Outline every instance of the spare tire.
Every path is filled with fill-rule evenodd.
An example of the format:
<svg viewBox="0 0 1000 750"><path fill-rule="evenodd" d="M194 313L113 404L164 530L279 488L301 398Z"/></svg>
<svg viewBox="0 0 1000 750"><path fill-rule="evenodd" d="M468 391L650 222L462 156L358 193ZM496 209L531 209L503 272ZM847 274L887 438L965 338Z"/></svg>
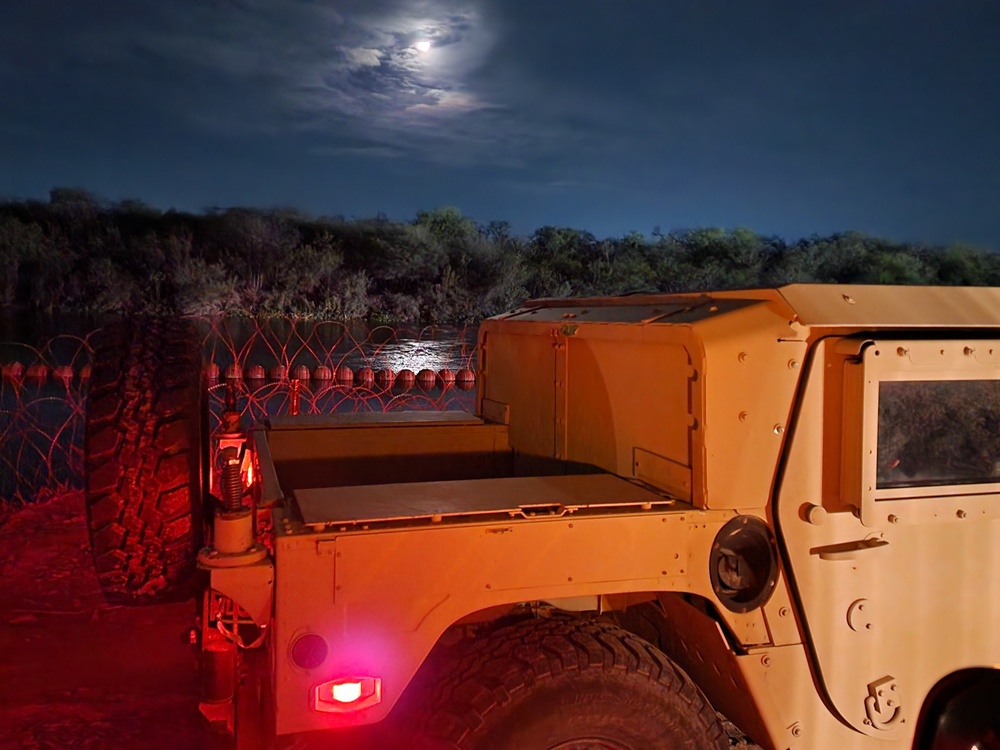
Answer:
<svg viewBox="0 0 1000 750"><path fill-rule="evenodd" d="M200 342L194 325L187 321L144 319L118 323L95 334L91 380L87 399L84 436L85 492L90 540L99 583L108 598L123 603L139 603L181 598L191 594L190 584L203 538L202 494L206 400L201 382Z"/></svg>

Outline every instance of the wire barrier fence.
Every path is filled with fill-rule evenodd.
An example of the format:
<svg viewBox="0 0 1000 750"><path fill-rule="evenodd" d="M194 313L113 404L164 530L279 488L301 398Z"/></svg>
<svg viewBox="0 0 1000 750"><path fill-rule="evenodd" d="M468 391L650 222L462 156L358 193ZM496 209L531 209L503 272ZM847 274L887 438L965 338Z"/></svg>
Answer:
<svg viewBox="0 0 1000 750"><path fill-rule="evenodd" d="M435 327L416 329L358 326L333 321L200 319L195 321L200 335L211 427L217 426L228 388L234 391L244 427L270 416L411 410L474 410L475 330ZM0 510L47 499L54 494L83 487L84 429L87 391L92 367L93 344L101 332L97 329L83 336L56 335L37 345L0 341Z"/></svg>

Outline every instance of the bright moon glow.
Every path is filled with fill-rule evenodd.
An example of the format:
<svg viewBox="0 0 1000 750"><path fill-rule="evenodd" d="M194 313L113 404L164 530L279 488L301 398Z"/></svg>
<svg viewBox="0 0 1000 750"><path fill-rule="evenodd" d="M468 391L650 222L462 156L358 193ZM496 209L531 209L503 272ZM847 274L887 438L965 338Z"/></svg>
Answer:
<svg viewBox="0 0 1000 750"><path fill-rule="evenodd" d="M415 44L415 48L420 52L425 53L429 51L431 47L430 41L424 40L419 41Z"/></svg>

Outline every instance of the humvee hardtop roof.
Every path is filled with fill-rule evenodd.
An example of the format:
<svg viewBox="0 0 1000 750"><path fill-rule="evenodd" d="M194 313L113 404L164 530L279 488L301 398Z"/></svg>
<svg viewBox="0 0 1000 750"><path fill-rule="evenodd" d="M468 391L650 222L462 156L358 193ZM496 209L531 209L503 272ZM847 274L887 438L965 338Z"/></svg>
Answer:
<svg viewBox="0 0 1000 750"><path fill-rule="evenodd" d="M542 299L528 301L519 309L496 318L507 321L529 320L535 322L677 324L691 323L724 314L753 304L772 303L784 311L790 321L806 326L824 328L1000 328L1000 287L899 286L824 284L793 284L774 289L753 289L706 293L668 294L638 294L613 297Z"/></svg>

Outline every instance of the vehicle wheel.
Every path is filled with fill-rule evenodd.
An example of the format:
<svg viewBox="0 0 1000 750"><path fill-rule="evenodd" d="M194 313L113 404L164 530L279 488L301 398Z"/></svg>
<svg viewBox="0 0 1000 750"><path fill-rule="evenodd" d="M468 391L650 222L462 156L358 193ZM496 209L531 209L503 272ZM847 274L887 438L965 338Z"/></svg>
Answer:
<svg viewBox="0 0 1000 750"><path fill-rule="evenodd" d="M700 750L729 746L714 709L686 674L651 644L607 622L554 619L546 621L532 620L498 630L483 641L474 641L465 655L448 665L448 673L433 692L432 711L425 732L446 747L468 750Z"/></svg>
<svg viewBox="0 0 1000 750"><path fill-rule="evenodd" d="M184 321L143 320L119 323L102 330L95 341L85 420L84 445L86 507L91 544L99 582L108 598L124 603L141 603L188 596L197 552L202 544L202 476L205 397L201 382L200 344L194 325Z"/></svg>

